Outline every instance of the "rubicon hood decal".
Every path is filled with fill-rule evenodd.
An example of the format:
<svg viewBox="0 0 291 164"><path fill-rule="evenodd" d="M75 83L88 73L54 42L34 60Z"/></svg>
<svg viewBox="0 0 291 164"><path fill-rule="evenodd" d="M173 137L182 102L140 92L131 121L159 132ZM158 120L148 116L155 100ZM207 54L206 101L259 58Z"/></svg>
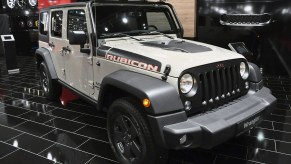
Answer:
<svg viewBox="0 0 291 164"><path fill-rule="evenodd" d="M155 72L160 72L161 68L161 62L158 61L141 55L127 51L115 48L108 47L106 46L101 46L103 47L99 47L97 51L97 56L104 58L108 60L117 62L136 67L150 71Z"/></svg>
<svg viewBox="0 0 291 164"><path fill-rule="evenodd" d="M166 50L182 52L189 53L197 53L211 51L213 50L205 46L199 45L192 43L181 40L172 40L170 41L153 41L140 43L143 44L145 46L149 46L159 48Z"/></svg>

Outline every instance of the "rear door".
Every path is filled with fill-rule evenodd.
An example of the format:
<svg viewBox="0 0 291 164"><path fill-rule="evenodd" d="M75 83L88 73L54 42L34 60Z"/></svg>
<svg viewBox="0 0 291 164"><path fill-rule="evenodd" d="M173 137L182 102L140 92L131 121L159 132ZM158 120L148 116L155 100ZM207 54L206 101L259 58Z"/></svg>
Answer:
<svg viewBox="0 0 291 164"><path fill-rule="evenodd" d="M49 44L49 51L50 49L52 59L59 79L63 81L66 81L66 72L65 67L64 52L62 48L64 43L63 42L64 32L65 30L63 28L63 16L64 14L62 10L60 9L53 9L55 10L51 10L50 15L51 15L50 20L50 36L48 46Z"/></svg>
<svg viewBox="0 0 291 164"><path fill-rule="evenodd" d="M49 13L50 15L49 11L41 11L39 17L39 47L45 48L49 50L50 50L49 43L49 22L50 24Z"/></svg>

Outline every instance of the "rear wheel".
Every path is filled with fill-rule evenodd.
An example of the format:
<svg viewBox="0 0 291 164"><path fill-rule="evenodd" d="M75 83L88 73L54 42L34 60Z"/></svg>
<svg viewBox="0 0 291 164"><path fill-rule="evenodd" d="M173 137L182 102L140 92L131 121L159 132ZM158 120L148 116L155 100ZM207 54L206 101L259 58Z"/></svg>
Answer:
<svg viewBox="0 0 291 164"><path fill-rule="evenodd" d="M56 81L51 78L46 65L43 61L40 65L40 81L42 89L46 98L50 100L55 100L59 98L61 93L61 87Z"/></svg>
<svg viewBox="0 0 291 164"><path fill-rule="evenodd" d="M108 113L107 123L108 131L108 135L111 146L119 162L123 164L133 164L164 163L167 158L167 151L158 147L154 142L148 125L142 113L140 111L143 109L137 105L132 99L126 99L122 98L115 101L110 107Z"/></svg>

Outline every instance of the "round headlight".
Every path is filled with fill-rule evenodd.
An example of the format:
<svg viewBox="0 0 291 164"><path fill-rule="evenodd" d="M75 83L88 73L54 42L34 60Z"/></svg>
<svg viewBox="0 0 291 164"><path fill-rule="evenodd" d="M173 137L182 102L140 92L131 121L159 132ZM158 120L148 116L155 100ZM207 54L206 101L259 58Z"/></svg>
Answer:
<svg viewBox="0 0 291 164"><path fill-rule="evenodd" d="M240 73L241 77L245 80L249 77L249 69L245 62L241 62L240 65Z"/></svg>
<svg viewBox="0 0 291 164"><path fill-rule="evenodd" d="M180 91L185 94L190 92L193 86L194 81L192 76L189 74L185 74L181 77L180 82Z"/></svg>

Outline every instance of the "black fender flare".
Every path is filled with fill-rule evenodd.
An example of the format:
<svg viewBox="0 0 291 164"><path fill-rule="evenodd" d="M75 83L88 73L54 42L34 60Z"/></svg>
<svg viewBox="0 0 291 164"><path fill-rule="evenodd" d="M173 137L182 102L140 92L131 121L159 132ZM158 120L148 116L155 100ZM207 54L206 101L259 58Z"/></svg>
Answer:
<svg viewBox="0 0 291 164"><path fill-rule="evenodd" d="M259 82L263 79L262 76L262 75L259 68L256 64L248 62L250 63L248 63L250 72L249 78L250 82L258 83Z"/></svg>
<svg viewBox="0 0 291 164"><path fill-rule="evenodd" d="M58 79L56 71L52 60L50 52L45 48L38 48L35 53L36 57L41 57L45 63L49 70L50 77L53 79Z"/></svg>
<svg viewBox="0 0 291 164"><path fill-rule="evenodd" d="M153 115L157 115L179 111L183 110L184 107L181 100L179 95L175 88L170 84L166 82L156 78L138 73L124 70L120 70L110 74L104 78L101 84L100 92L98 102L102 105L102 101L107 98L103 96L106 91L106 86L112 86L122 90L138 98L142 102L143 98L147 98L151 101L151 105L150 109L146 110L147 113Z"/></svg>
<svg viewBox="0 0 291 164"><path fill-rule="evenodd" d="M248 62L250 63L248 63L249 67L249 72L250 74L248 79L250 83L250 89L256 91L257 91L263 88L264 84L263 85L263 80L262 75L259 68L256 64Z"/></svg>

